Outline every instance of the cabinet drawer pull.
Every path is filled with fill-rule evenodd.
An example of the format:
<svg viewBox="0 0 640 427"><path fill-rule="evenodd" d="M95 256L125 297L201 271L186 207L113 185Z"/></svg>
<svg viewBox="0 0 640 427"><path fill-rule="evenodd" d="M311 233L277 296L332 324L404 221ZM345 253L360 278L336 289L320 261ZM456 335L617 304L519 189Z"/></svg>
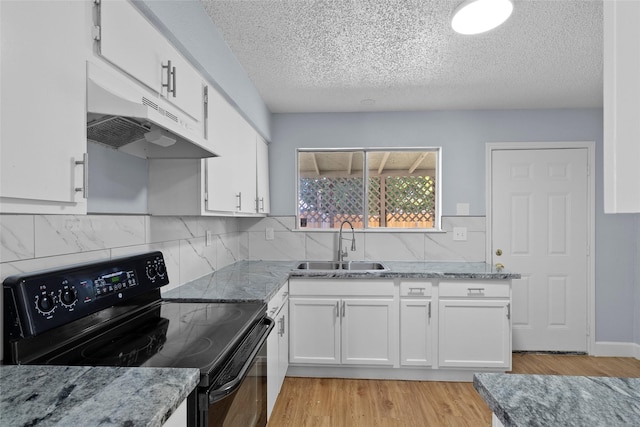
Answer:
<svg viewBox="0 0 640 427"><path fill-rule="evenodd" d="M423 287L410 287L409 290L409 294L416 294L423 295L425 291L425 288Z"/></svg>
<svg viewBox="0 0 640 427"><path fill-rule="evenodd" d="M477 295L478 294L484 294L485 288L468 288L468 293L471 294Z"/></svg>

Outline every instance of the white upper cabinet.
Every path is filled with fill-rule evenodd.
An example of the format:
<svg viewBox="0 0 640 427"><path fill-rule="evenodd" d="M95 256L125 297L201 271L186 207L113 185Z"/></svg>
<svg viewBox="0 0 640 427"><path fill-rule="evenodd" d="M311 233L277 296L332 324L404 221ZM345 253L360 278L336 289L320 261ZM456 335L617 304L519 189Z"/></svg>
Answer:
<svg viewBox="0 0 640 427"><path fill-rule="evenodd" d="M640 213L640 128L640 1L617 0L604 2L604 208L606 213Z"/></svg>
<svg viewBox="0 0 640 427"><path fill-rule="evenodd" d="M256 216L269 214L269 195L268 146L253 128L221 94L211 87L207 87L207 102L205 136L212 150L220 156L203 160L179 159L166 160L160 159L151 160L149 166L149 213L155 215L205 215L228 216Z"/></svg>
<svg viewBox="0 0 640 427"><path fill-rule="evenodd" d="M162 96L196 120L202 120L203 110L203 81L199 74L169 41L128 0L101 1L99 18L100 34L99 52L107 60L157 93Z"/></svg>
<svg viewBox="0 0 640 427"><path fill-rule="evenodd" d="M77 214L86 213L86 201L84 197L86 164L82 164L87 148L86 136L86 61L91 52L90 9L84 2L56 2L0 1L0 40L2 47L0 71L1 102L0 107L0 211L7 213L60 213Z"/></svg>
<svg viewBox="0 0 640 427"><path fill-rule="evenodd" d="M270 213L269 173L269 167L268 144L257 134L256 141L256 157L257 163L256 167L257 189L257 213L262 214L266 214Z"/></svg>

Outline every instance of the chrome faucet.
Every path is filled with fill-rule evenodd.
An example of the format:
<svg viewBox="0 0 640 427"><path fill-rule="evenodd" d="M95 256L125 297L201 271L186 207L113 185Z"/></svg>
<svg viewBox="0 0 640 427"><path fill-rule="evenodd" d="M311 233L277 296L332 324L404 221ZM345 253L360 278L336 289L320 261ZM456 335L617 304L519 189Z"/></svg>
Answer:
<svg viewBox="0 0 640 427"><path fill-rule="evenodd" d="M347 249L342 250L342 240L344 239L342 236L343 227L345 223L351 227L352 235L352 239L351 251L356 251L355 240L355 235L354 228L351 222L347 220L343 220L340 226L339 235L338 262L342 262L348 255Z"/></svg>

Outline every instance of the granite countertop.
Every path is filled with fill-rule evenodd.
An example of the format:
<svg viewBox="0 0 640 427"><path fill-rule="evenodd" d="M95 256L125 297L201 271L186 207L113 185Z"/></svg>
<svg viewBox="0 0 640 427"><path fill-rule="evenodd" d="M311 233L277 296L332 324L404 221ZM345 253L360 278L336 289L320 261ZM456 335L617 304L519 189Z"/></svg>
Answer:
<svg viewBox="0 0 640 427"><path fill-rule="evenodd" d="M605 427L620 426L640 426L640 378L624 378L506 374L480 373L474 375L473 385L505 427L524 426L528 427L559 426L565 427L576 426Z"/></svg>
<svg viewBox="0 0 640 427"><path fill-rule="evenodd" d="M520 275L506 271L497 271L492 265L480 262L423 262L401 261L382 261L389 269L382 271L349 271L345 270L325 271L296 270L295 268L300 261L240 261L233 264L189 282L163 294L164 299L206 300L234 302L249 301L261 301L268 302L289 277L327 278L418 278L499 280L520 278Z"/></svg>
<svg viewBox="0 0 640 427"><path fill-rule="evenodd" d="M0 367L0 421L3 426L117 426L161 426L199 383L199 369L147 368L83 367L17 365Z"/></svg>

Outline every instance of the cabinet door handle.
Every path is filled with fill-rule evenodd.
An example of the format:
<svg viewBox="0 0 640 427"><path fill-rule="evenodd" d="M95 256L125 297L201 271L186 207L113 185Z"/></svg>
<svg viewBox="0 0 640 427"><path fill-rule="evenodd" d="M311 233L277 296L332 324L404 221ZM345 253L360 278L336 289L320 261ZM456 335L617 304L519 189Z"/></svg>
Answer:
<svg viewBox="0 0 640 427"><path fill-rule="evenodd" d="M177 95L177 91L176 93L177 87L176 83L177 79L177 72L176 67L173 67L172 70L172 87L171 91L173 95L174 99Z"/></svg>
<svg viewBox="0 0 640 427"><path fill-rule="evenodd" d="M240 211L242 209L241 196L241 192L239 192L236 196L238 202L236 208Z"/></svg>
<svg viewBox="0 0 640 427"><path fill-rule="evenodd" d="M339 301L336 301L336 317L339 318L340 316L340 314Z"/></svg>
<svg viewBox="0 0 640 427"><path fill-rule="evenodd" d="M507 306L507 319L511 320L511 312L510 305L512 304L508 303Z"/></svg>
<svg viewBox="0 0 640 427"><path fill-rule="evenodd" d="M428 318L431 319L431 301L429 301L428 306Z"/></svg>
<svg viewBox="0 0 640 427"><path fill-rule="evenodd" d="M485 288L468 288L468 294L473 294L475 295L480 294L484 294Z"/></svg>
<svg viewBox="0 0 640 427"><path fill-rule="evenodd" d="M176 95L176 68L172 66L171 60L167 60L167 65L162 65L162 69L166 69L166 74L167 84L163 83L162 86L167 88L167 96L171 93L175 99Z"/></svg>
<svg viewBox="0 0 640 427"><path fill-rule="evenodd" d="M279 320L279 329L278 333L280 336L284 336L285 330L285 315L283 314L281 318Z"/></svg>
<svg viewBox="0 0 640 427"><path fill-rule="evenodd" d="M345 304L344 300L342 303L342 317L344 318L346 313Z"/></svg>
<svg viewBox="0 0 640 427"><path fill-rule="evenodd" d="M262 197L258 200L260 200L260 212L264 212L264 197Z"/></svg>
<svg viewBox="0 0 640 427"><path fill-rule="evenodd" d="M414 294L423 295L425 291L425 288L421 287L410 287L409 290L409 294Z"/></svg>
<svg viewBox="0 0 640 427"><path fill-rule="evenodd" d="M83 161L76 160L75 165L83 165L83 187L75 187L75 192L82 192L82 197L87 199L88 195L88 154L83 152Z"/></svg>

